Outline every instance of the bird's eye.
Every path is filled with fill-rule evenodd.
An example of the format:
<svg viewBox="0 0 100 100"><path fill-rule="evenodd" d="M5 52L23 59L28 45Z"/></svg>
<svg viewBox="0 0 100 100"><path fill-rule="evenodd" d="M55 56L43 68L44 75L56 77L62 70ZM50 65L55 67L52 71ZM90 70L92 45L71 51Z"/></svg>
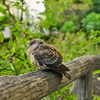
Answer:
<svg viewBox="0 0 100 100"><path fill-rule="evenodd" d="M35 42L36 41L33 41L29 43L29 46L33 45Z"/></svg>
<svg viewBox="0 0 100 100"><path fill-rule="evenodd" d="M30 46L33 44L35 43L30 43Z"/></svg>
<svg viewBox="0 0 100 100"><path fill-rule="evenodd" d="M38 44L43 44L43 42L41 42Z"/></svg>
<svg viewBox="0 0 100 100"><path fill-rule="evenodd" d="M29 46L33 45L35 43L30 43Z"/></svg>

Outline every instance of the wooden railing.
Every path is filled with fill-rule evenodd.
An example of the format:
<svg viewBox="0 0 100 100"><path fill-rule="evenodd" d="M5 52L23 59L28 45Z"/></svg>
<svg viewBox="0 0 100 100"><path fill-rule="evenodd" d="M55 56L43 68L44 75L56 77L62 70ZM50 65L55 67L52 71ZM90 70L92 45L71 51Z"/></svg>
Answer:
<svg viewBox="0 0 100 100"><path fill-rule="evenodd" d="M24 74L17 76L1 76L0 79L0 100L42 100L40 99L59 89L65 86L74 81L75 81L75 83L73 87L73 91L77 96L77 100L92 100L91 96L92 94L92 71L99 70L100 68L100 55L87 55L75 59L64 64L71 70L69 73L73 79L69 80L66 78L61 76L61 75L54 72L48 71L43 71L39 70L25 74Z"/></svg>

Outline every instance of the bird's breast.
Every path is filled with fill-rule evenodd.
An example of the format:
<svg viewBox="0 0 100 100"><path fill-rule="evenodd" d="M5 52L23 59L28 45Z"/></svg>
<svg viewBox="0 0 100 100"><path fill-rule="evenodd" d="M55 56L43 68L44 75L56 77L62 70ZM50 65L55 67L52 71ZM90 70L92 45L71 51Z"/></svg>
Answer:
<svg viewBox="0 0 100 100"><path fill-rule="evenodd" d="M30 55L30 60L33 65L35 65L35 67L38 67L43 68L43 66L41 66L37 60L35 58L33 54Z"/></svg>

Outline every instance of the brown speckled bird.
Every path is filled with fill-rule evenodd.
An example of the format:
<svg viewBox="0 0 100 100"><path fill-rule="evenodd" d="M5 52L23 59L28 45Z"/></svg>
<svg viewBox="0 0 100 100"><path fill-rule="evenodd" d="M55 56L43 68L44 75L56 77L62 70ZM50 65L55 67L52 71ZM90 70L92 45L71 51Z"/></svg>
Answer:
<svg viewBox="0 0 100 100"><path fill-rule="evenodd" d="M69 79L71 79L71 76L65 71L70 71L69 68L68 68L63 64L62 63L63 58L60 52L59 52L53 47L47 44L43 43L41 39L34 39L30 41L29 46L27 50L28 55L32 64L36 66L36 67L40 67L42 69L50 69L56 72L64 75L65 76Z"/></svg>

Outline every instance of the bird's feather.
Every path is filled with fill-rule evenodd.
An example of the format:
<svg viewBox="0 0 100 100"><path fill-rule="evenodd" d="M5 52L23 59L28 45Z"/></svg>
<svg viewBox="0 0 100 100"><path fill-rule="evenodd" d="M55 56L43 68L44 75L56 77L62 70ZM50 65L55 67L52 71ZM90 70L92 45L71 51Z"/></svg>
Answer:
<svg viewBox="0 0 100 100"><path fill-rule="evenodd" d="M62 74L68 78L69 79L71 79L71 76L65 71L70 71L70 69L63 64L62 63L59 67L53 66L49 66L50 68L51 69L56 72Z"/></svg>
<svg viewBox="0 0 100 100"><path fill-rule="evenodd" d="M62 63L62 59L63 59L61 54L53 47L49 46L45 44L41 44L34 52L33 54L35 58L38 62L42 64L49 65L49 64L52 65L57 66L60 67L58 66Z"/></svg>

